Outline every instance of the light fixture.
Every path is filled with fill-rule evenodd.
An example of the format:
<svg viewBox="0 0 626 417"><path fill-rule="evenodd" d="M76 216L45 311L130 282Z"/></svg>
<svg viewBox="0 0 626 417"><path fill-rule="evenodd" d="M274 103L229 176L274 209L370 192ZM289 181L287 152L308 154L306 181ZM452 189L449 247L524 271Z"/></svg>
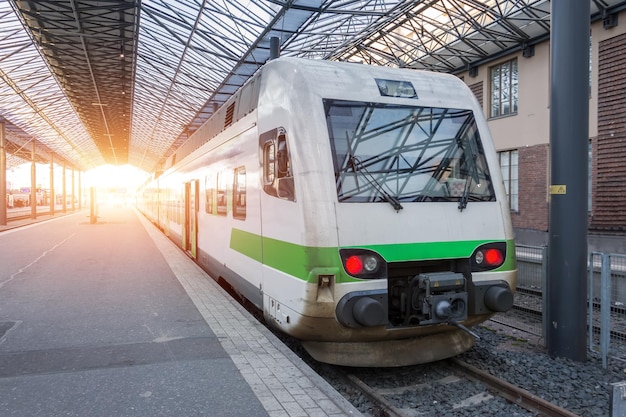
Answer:
<svg viewBox="0 0 626 417"><path fill-rule="evenodd" d="M603 27L605 30L613 28L617 26L618 26L618 14L616 13L608 13L605 11L607 10L603 11Z"/></svg>
<svg viewBox="0 0 626 417"><path fill-rule="evenodd" d="M522 46L522 56L525 58L529 58L534 56L535 54L535 46L533 45L528 45L524 43Z"/></svg>

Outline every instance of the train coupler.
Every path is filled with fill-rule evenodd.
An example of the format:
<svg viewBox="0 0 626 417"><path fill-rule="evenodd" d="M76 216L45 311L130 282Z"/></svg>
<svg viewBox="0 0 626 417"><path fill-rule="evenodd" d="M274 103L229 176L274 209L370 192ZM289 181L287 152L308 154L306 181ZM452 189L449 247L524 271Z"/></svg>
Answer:
<svg viewBox="0 0 626 417"><path fill-rule="evenodd" d="M481 340L480 336L465 326L453 320L449 320L448 324L452 325L467 333L473 337L477 340Z"/></svg>
<svg viewBox="0 0 626 417"><path fill-rule="evenodd" d="M411 301L410 309L412 312L411 316L416 316L419 320L419 325L426 325L461 321L466 319L468 314L468 296L466 290L466 281L462 273L443 272L439 273L418 274L410 281Z"/></svg>

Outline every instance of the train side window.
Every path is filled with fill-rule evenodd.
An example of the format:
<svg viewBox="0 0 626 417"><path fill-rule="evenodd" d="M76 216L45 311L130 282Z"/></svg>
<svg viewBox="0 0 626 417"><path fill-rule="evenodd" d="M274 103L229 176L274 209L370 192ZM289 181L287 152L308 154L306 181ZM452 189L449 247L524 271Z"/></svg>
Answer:
<svg viewBox="0 0 626 417"><path fill-rule="evenodd" d="M227 212L227 187L229 182L230 182L228 178L229 176L227 171L223 171L218 173L217 182L217 189L216 198L217 214L226 216Z"/></svg>
<svg viewBox="0 0 626 417"><path fill-rule="evenodd" d="M287 147L286 137L284 133L278 136L277 141L276 164L276 178L283 178L292 177L289 156L288 152Z"/></svg>
<svg viewBox="0 0 626 417"><path fill-rule="evenodd" d="M209 214L213 214L214 210L213 203L215 199L214 195L216 190L213 180L210 176L205 176L205 211Z"/></svg>
<svg viewBox="0 0 626 417"><path fill-rule="evenodd" d="M259 141L261 152L261 162L263 169L263 188L266 193L270 195L291 201L295 201L295 195L293 173L286 132L283 128L278 128L261 135Z"/></svg>
<svg viewBox="0 0 626 417"><path fill-rule="evenodd" d="M246 218L246 172L245 167L237 167L234 172L234 180L235 182L233 188L233 217L242 220Z"/></svg>
<svg viewBox="0 0 626 417"><path fill-rule="evenodd" d="M269 185L271 189L275 179L275 145L274 141L268 141L263 144L263 173L264 185L267 191Z"/></svg>

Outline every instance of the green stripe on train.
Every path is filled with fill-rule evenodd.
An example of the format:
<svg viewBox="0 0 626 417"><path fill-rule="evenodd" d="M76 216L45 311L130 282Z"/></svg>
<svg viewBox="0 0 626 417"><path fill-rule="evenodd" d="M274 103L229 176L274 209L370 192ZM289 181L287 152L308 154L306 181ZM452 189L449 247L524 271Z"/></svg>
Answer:
<svg viewBox="0 0 626 417"><path fill-rule="evenodd" d="M259 262L305 281L312 277L308 275L313 268L337 268L341 273L342 277L338 278L339 282L352 281L359 281L344 275L337 247L309 247L261 236L238 229L231 230L230 248L246 256ZM492 240L473 240L471 241L437 242L358 246L358 248L370 249L377 252L388 262L415 261L437 259L468 258L476 248L482 244L492 242ZM507 257L505 263L495 271L516 270L515 246L512 239L507 244Z"/></svg>

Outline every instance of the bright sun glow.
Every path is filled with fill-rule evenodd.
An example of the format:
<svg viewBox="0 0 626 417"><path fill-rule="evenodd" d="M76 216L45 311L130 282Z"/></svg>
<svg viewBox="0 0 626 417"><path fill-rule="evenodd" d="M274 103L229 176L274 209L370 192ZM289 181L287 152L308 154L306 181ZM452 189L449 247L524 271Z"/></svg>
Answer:
<svg viewBox="0 0 626 417"><path fill-rule="evenodd" d="M84 183L86 187L126 189L134 191L149 177L148 173L130 165L117 166L109 165L104 165L85 172L84 179Z"/></svg>

